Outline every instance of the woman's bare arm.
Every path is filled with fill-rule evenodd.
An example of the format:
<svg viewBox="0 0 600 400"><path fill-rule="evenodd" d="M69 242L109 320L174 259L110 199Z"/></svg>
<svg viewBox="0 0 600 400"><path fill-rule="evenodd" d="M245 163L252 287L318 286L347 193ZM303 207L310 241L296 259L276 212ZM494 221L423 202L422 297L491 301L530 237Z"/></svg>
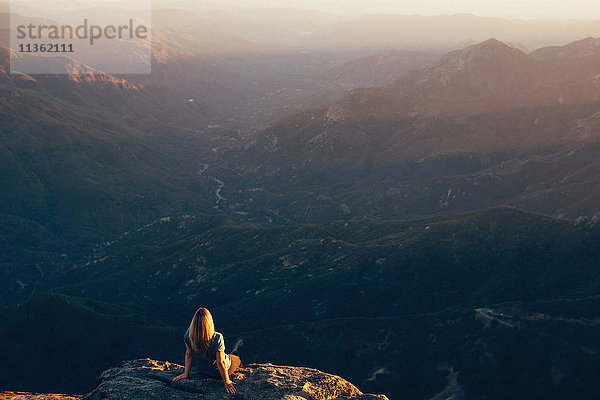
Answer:
<svg viewBox="0 0 600 400"><path fill-rule="evenodd" d="M190 371L193 358L193 354L186 342L185 366L185 368L184 373L174 378L173 377L173 382L176 382L182 379L184 379L188 377Z"/></svg>
<svg viewBox="0 0 600 400"><path fill-rule="evenodd" d="M230 379L228 373L227 367L225 361L225 355L224 351L219 351L216 355L216 362L220 373L225 385L226 391L229 393L236 393L236 390L233 383Z"/></svg>

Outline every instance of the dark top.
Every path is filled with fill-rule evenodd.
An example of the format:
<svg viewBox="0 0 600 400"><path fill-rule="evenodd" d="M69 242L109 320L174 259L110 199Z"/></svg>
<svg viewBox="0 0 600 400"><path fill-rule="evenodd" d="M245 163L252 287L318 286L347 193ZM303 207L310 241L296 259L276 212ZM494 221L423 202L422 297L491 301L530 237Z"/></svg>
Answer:
<svg viewBox="0 0 600 400"><path fill-rule="evenodd" d="M192 370L195 366L195 371L205 375L216 377L220 377L220 373L217 366L216 359L217 353L221 351L225 352L225 347L223 335L216 331L209 347L207 357L202 356L196 353L191 345L189 337L189 327L184 334L184 341L191 351L194 357L194 360L192 364ZM229 369L231 362L230 357L225 353L225 360L226 368Z"/></svg>

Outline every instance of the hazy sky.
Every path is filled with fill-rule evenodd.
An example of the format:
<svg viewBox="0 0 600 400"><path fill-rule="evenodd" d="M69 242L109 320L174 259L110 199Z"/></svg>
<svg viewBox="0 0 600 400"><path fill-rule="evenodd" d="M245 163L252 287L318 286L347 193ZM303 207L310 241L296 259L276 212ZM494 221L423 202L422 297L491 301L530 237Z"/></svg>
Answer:
<svg viewBox="0 0 600 400"><path fill-rule="evenodd" d="M594 0L440 0L222 0L222 2L258 6L280 7L289 6L304 8L326 9L330 11L375 12L391 12L405 14L437 15L442 14L469 13L485 16L492 16L531 19L600 19L600 0Z"/></svg>
<svg viewBox="0 0 600 400"><path fill-rule="evenodd" d="M509 18L534 19L600 19L600 0L171 0L55 0L51 0L50 3L63 3L71 5L92 4L100 5L109 3L124 7L128 5L134 7L135 3L147 4L151 2L162 7L174 6L178 3L196 3L209 7L215 7L233 5L241 5L254 8L259 7L291 7L317 9L343 14L386 13L432 15L464 13L469 13L482 16L489 16ZM33 3L44 4L45 0L12 0L21 3ZM7 0L0 0L1 4Z"/></svg>

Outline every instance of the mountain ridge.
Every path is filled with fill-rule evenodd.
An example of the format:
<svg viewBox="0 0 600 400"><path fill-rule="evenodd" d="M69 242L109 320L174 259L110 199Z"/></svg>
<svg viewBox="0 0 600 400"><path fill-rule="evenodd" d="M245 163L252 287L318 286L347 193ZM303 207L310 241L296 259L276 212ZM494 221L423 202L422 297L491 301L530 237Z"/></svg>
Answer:
<svg viewBox="0 0 600 400"><path fill-rule="evenodd" d="M354 89L346 97L327 106L288 115L250 136L238 150L232 150L223 156L224 166L213 170L213 174L228 182L225 192L231 210L252 213L259 209L271 209L288 220L300 222L315 222L335 209L336 218L352 215L418 215L450 211L444 198L449 193L461 193L453 212L509 203L555 215L563 214L573 218L598 212L591 198L600 195L595 189L590 192L585 207L568 206L585 182L593 181L594 156L600 136L595 117L600 109L600 82L597 66L600 61L600 52L593 56L540 59L495 40L488 41L446 54L438 61L420 70L407 73L385 88ZM572 154L585 155L587 166L573 159ZM528 177L533 174L547 186L543 189ZM565 184L578 176L583 179L574 186ZM562 172L551 166L558 161L564 168ZM249 188L260 189L260 194L245 191ZM538 193L529 193L535 187L540 189ZM547 170L537 167L545 163ZM546 176L553 170L554 177Z"/></svg>
<svg viewBox="0 0 600 400"><path fill-rule="evenodd" d="M538 58L553 58L582 57L598 54L600 51L600 38L590 37L567 44L564 46L550 46L537 49L531 53L532 56Z"/></svg>

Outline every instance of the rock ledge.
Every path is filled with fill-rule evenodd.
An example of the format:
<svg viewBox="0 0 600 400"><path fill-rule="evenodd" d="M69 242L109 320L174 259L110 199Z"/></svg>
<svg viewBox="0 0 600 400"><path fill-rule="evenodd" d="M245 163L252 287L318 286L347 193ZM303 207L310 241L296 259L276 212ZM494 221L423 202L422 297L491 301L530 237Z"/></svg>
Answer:
<svg viewBox="0 0 600 400"><path fill-rule="evenodd" d="M164 400L170 399L195 400L202 399L297 400L387 400L387 396L363 394L353 385L342 378L313 369L300 367L278 366L270 364L250 364L233 373L232 379L236 385L237 392L233 394L226 394L222 380L195 375L176 383L170 382L173 377L183 372L183 367L176 364L148 359L139 359L124 362L119 366L107 370L100 375L97 387L83 399L87 400L145 400L149 399Z"/></svg>

